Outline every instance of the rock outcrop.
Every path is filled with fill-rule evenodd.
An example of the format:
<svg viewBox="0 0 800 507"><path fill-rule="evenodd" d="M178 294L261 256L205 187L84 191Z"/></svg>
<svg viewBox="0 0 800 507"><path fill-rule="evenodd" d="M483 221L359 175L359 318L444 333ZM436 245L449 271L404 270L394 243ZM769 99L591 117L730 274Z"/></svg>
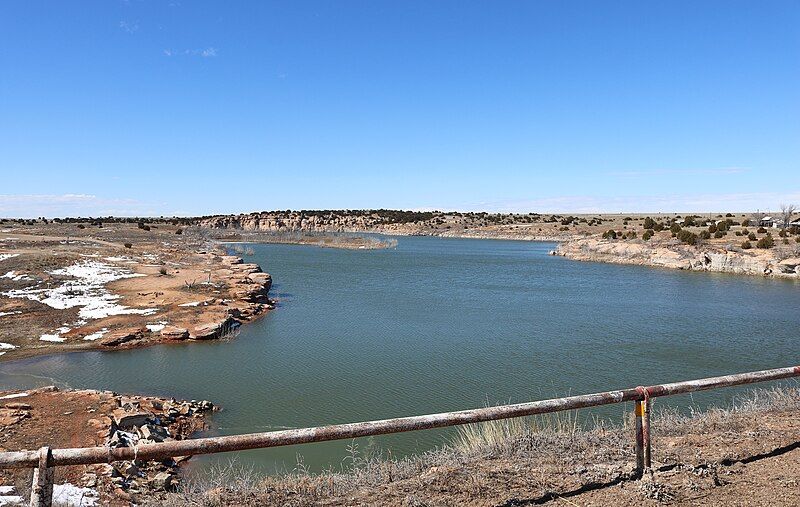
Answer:
<svg viewBox="0 0 800 507"><path fill-rule="evenodd" d="M584 238L562 242L553 253L575 260L654 266L675 269L796 278L800 278L800 259L794 257L781 260L779 249L743 251L704 245L694 246L667 242L651 243L639 240L628 241L592 238Z"/></svg>

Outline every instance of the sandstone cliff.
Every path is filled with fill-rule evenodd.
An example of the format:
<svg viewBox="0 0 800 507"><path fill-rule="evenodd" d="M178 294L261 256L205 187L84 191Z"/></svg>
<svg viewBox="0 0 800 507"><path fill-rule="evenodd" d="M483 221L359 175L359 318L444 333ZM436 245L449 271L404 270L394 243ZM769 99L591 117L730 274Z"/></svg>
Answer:
<svg viewBox="0 0 800 507"><path fill-rule="evenodd" d="M757 250L731 250L713 245L690 246L672 242L649 243L642 241L624 241L593 238L582 238L568 241L560 244L554 253L575 260L654 266L674 269L719 272L753 275L782 277L800 279L800 258L787 251L781 249Z"/></svg>

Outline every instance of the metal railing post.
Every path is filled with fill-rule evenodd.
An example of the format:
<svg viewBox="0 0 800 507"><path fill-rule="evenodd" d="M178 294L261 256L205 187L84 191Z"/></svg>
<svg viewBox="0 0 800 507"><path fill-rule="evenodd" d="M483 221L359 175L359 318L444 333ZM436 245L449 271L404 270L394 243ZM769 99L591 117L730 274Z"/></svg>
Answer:
<svg viewBox="0 0 800 507"><path fill-rule="evenodd" d="M42 447L39 451L39 460L38 467L34 469L31 494L30 499L30 507L51 507L52 503L54 472L54 468L50 466L52 459L52 455L50 447Z"/></svg>
<svg viewBox="0 0 800 507"><path fill-rule="evenodd" d="M636 473L640 474L645 470L644 433L644 425L643 421L644 409L644 402L636 400L634 407L635 433Z"/></svg>
<svg viewBox="0 0 800 507"><path fill-rule="evenodd" d="M642 402L643 415L642 420L642 429L644 444L644 465L645 469L649 469L652 467L651 458L651 440L650 425L651 401L646 389L645 390L645 398Z"/></svg>

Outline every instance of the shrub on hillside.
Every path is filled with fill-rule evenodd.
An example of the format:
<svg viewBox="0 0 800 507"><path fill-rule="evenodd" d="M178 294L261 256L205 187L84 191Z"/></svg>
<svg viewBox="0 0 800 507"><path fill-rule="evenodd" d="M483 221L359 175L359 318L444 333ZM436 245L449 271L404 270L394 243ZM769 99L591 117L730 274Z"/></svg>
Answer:
<svg viewBox="0 0 800 507"><path fill-rule="evenodd" d="M604 232L602 236L605 239L616 239L617 235L616 231L612 230L607 230L609 231Z"/></svg>
<svg viewBox="0 0 800 507"><path fill-rule="evenodd" d="M657 232L663 231L664 229L664 224L660 222L658 222L653 226L653 230Z"/></svg>
<svg viewBox="0 0 800 507"><path fill-rule="evenodd" d="M697 243L698 237L697 235L687 230L682 230L677 233L676 237L682 242L689 245L694 245Z"/></svg>
<svg viewBox="0 0 800 507"><path fill-rule="evenodd" d="M752 248L752 244L747 240L746 240L741 244L741 248L744 249L750 249Z"/></svg>
<svg viewBox="0 0 800 507"><path fill-rule="evenodd" d="M708 232L712 233L712 234L717 232L717 225L714 223L712 223L708 228Z"/></svg>
<svg viewBox="0 0 800 507"><path fill-rule="evenodd" d="M773 237L769 234L768 234L757 241L756 247L762 249L768 249L774 247L774 241Z"/></svg>
<svg viewBox="0 0 800 507"><path fill-rule="evenodd" d="M763 227L759 227L757 230L758 233L763 234L767 232L765 228Z"/></svg>
<svg viewBox="0 0 800 507"><path fill-rule="evenodd" d="M718 239L724 237L726 234L727 233L719 230L718 231L714 233L714 237Z"/></svg>
<svg viewBox="0 0 800 507"><path fill-rule="evenodd" d="M756 241L757 237L756 238L756 234L751 232L751 233L748 234L748 239L751 241Z"/></svg>
<svg viewBox="0 0 800 507"><path fill-rule="evenodd" d="M653 229L655 225L655 221L650 217L649 216L644 219L644 221L643 225L644 229Z"/></svg>
<svg viewBox="0 0 800 507"><path fill-rule="evenodd" d="M128 242L124 243L125 248L129 248L128 249L132 248L132 244Z"/></svg>
<svg viewBox="0 0 800 507"><path fill-rule="evenodd" d="M673 232L671 233L676 234L680 232L681 231L681 227L679 224L675 223L673 223L670 227L670 232Z"/></svg>
<svg viewBox="0 0 800 507"><path fill-rule="evenodd" d="M648 241L652 238L653 234L653 231L649 229L647 229L643 234L642 239L646 241ZM800 240L800 237L798 237L798 240Z"/></svg>
<svg viewBox="0 0 800 507"><path fill-rule="evenodd" d="M705 240L710 239L711 235L711 234L708 230L704 230L699 233L699 238Z"/></svg>
<svg viewBox="0 0 800 507"><path fill-rule="evenodd" d="M750 223L749 219L743 219L741 223L742 226L745 227L749 226L750 224Z"/></svg>

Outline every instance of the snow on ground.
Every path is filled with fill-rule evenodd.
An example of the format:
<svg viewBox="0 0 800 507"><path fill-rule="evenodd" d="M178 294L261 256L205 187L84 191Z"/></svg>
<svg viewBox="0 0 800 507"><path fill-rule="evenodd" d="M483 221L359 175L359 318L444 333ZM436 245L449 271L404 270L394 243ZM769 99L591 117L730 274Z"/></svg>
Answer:
<svg viewBox="0 0 800 507"><path fill-rule="evenodd" d="M9 271L4 275L0 277L1 278L8 278L14 281L21 281L23 280L30 281L34 279L24 274L19 274L19 275L14 271Z"/></svg>
<svg viewBox="0 0 800 507"><path fill-rule="evenodd" d="M53 484L53 505L62 505L70 507L89 507L97 505L99 497L97 491L91 488L79 487L68 483L62 484Z"/></svg>
<svg viewBox="0 0 800 507"><path fill-rule="evenodd" d="M15 398L25 397L29 396L29 393L25 392L21 392L19 393L15 393L2 396L0 396L0 400L14 399Z"/></svg>
<svg viewBox="0 0 800 507"><path fill-rule="evenodd" d="M39 339L40 341L53 342L62 342L66 341L66 338L61 337L60 335L56 333L57 334L43 334Z"/></svg>
<svg viewBox="0 0 800 507"><path fill-rule="evenodd" d="M14 486L10 486L0 485L0 506L11 506L24 505L24 500L22 496L17 495Z"/></svg>
<svg viewBox="0 0 800 507"><path fill-rule="evenodd" d="M105 257L104 260L112 262L137 263L136 262L136 261L130 257L122 256L113 256L109 257Z"/></svg>
<svg viewBox="0 0 800 507"><path fill-rule="evenodd" d="M195 307L200 305L201 303L202 305L202 301L195 301L197 302L192 302L180 304L177 306L184 307Z"/></svg>
<svg viewBox="0 0 800 507"><path fill-rule="evenodd" d="M42 289L34 287L8 291L2 294L11 298L25 298L37 301L57 309L80 307L79 316L83 319L98 319L113 315L132 314L150 315L157 310L153 308L141 309L126 307L115 302L121 297L111 293L104 287L107 283L117 280L145 275L130 272L129 270L95 261L80 261L75 264L67 267L51 271L50 274L72 277L76 280L66 281L59 287Z"/></svg>
<svg viewBox="0 0 800 507"><path fill-rule="evenodd" d="M15 257L19 255L19 254L4 253L0 253L0 261L1 261Z"/></svg>
<svg viewBox="0 0 800 507"><path fill-rule="evenodd" d="M4 355L8 350L12 350L17 348L15 345L3 342L0 342L0 356Z"/></svg>
<svg viewBox="0 0 800 507"><path fill-rule="evenodd" d="M102 328L101 330L83 337L83 340L90 341L94 341L102 337L108 330L107 328Z"/></svg>
<svg viewBox="0 0 800 507"><path fill-rule="evenodd" d="M165 323L159 323L157 324L147 324L146 327L150 332L159 332L165 328Z"/></svg>

